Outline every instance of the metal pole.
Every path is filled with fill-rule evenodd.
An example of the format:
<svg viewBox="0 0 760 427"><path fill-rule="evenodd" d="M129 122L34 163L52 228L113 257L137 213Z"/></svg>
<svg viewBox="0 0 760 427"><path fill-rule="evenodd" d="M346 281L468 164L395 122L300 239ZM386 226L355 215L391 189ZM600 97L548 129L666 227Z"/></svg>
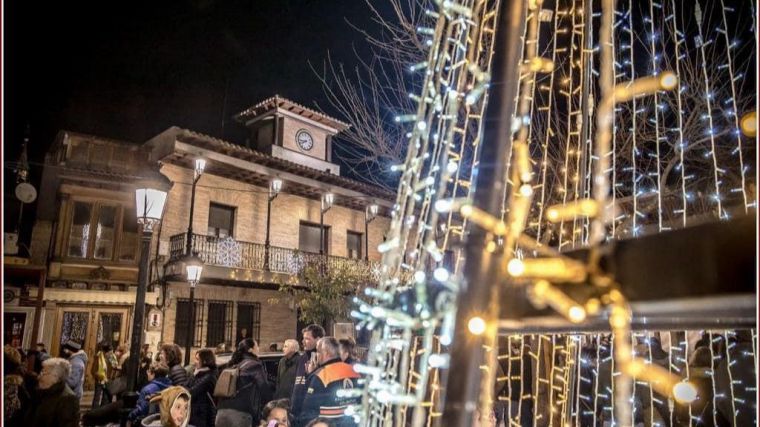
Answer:
<svg viewBox="0 0 760 427"><path fill-rule="evenodd" d="M489 253L484 250L489 239L488 232L474 225L469 231L466 242L466 262L464 268L464 279L458 297L456 325L451 353L451 367L456 370L456 375L448 375L445 394L445 405L442 418L447 426L456 427L470 426L473 420L473 412L478 405L478 398L481 394L481 366L484 362L484 345L495 340L500 300L500 278L498 272L498 261L501 255L497 252ZM514 110L514 99L518 86L520 58L519 50L524 23L523 0L502 0L499 5L498 20L494 44L493 75L487 108L485 112L483 136L473 204L498 218L501 208L503 189L505 185L506 156L512 143L510 126ZM469 333L467 328L468 320L474 316L482 317L488 326L484 335L476 335Z"/></svg>
<svg viewBox="0 0 760 427"><path fill-rule="evenodd" d="M152 231L146 231L143 229L141 236L140 257L138 279L138 283L135 306L129 356L127 370L127 391L134 391L137 379L140 354L140 350L142 343L143 329L143 323L145 315L145 303L148 279L148 264L150 252L150 245L152 238Z"/></svg>
<svg viewBox="0 0 760 427"><path fill-rule="evenodd" d="M320 211L320 245L319 254L322 255L324 254L324 226L323 222L324 216L324 210L321 206Z"/></svg>
<svg viewBox="0 0 760 427"><path fill-rule="evenodd" d="M194 295L195 286L191 284L190 293L190 298L189 302L190 308L190 318L191 323L188 332L186 342L184 358L184 365L188 365L190 360L190 354L194 337L195 326ZM191 193L191 201L187 237L186 252L187 256L191 256L193 253L193 233L192 229L196 188L200 175L194 176Z"/></svg>
<svg viewBox="0 0 760 427"><path fill-rule="evenodd" d="M371 220L367 220L365 217L365 231L364 235L365 245L365 252L364 257L365 261L368 261L368 225Z"/></svg>
<svg viewBox="0 0 760 427"><path fill-rule="evenodd" d="M269 196L268 200L267 209L266 232L265 246L264 269L266 271L270 271L269 255L270 249L270 229L271 209L271 205L274 197Z"/></svg>
<svg viewBox="0 0 760 427"><path fill-rule="evenodd" d="M186 367L190 362L190 355L194 338L194 333L196 325L195 322L194 297L195 286L191 284L190 289L189 305L190 309L190 326L188 331L185 345L184 364Z"/></svg>
<svg viewBox="0 0 760 427"><path fill-rule="evenodd" d="M192 255L193 243L193 229L192 231L193 222L194 204L195 200L196 186L198 179L194 177L192 186L191 195L191 203L190 208L189 221L187 233L186 252L187 256Z"/></svg>

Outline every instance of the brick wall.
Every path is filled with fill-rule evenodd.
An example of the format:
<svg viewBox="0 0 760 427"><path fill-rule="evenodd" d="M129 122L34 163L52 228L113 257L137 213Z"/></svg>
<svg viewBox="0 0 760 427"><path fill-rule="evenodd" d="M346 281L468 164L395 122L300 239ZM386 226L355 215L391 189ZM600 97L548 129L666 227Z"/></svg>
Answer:
<svg viewBox="0 0 760 427"><path fill-rule="evenodd" d="M238 328L236 324L237 308L237 302L257 302L261 304L260 345L265 352L271 342L277 342L280 349L285 339L295 338L296 328L296 311L291 309L287 300L276 290L198 284L195 293L195 298L204 300L204 323L202 331L202 339L206 347L213 347L219 343L205 343L208 309L208 300L233 301L233 311L232 340L234 341ZM189 298L189 289L186 283L171 283L168 288L167 297L168 304L165 314L165 321L163 338L164 342L173 342L175 331L177 298ZM184 346L184 342L177 345Z"/></svg>
<svg viewBox="0 0 760 427"><path fill-rule="evenodd" d="M194 232L206 235L208 221L209 203L213 202L236 207L233 237L237 240L264 244L266 231L267 189L208 174L204 174L197 186L193 225ZM287 183L283 184L283 192L273 201L270 234L271 245L297 250L299 241L299 224L301 220L319 224L320 201L287 194ZM170 236L186 232L190 206L192 171L173 165L164 165L161 172L175 183L169 194L163 221L161 239L168 242ZM346 257L347 253L347 230L364 233L364 212L349 209L339 206L335 206L324 215L324 223L331 227L329 246L329 254ZM376 249L390 225L390 218L379 217L369 224L369 256L371 260L379 261L381 256Z"/></svg>
<svg viewBox="0 0 760 427"><path fill-rule="evenodd" d="M326 138L328 134L325 130L300 120L285 115L284 119L282 141L285 148L310 156L326 161ZM301 129L305 129L310 133L314 141L314 145L312 149L308 151L302 150L296 141L296 134Z"/></svg>

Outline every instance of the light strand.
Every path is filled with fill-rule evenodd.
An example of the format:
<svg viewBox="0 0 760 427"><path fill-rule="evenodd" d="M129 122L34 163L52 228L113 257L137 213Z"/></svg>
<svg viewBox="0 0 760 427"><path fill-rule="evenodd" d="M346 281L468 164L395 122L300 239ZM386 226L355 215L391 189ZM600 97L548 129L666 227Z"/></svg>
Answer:
<svg viewBox="0 0 760 427"><path fill-rule="evenodd" d="M719 171L715 141L713 122L711 95L711 87L707 71L707 63L704 38L702 28L702 9L697 1L694 11L700 40L699 50L701 54L703 75L705 88L705 101L707 110L708 126L707 132L709 136L711 150L710 154L712 157L715 192L714 198L717 205L719 219L724 217L721 198Z"/></svg>
<svg viewBox="0 0 760 427"><path fill-rule="evenodd" d="M741 190L745 213L747 213L749 204L747 195L745 171L744 158L742 147L742 138L739 123L739 114L736 101L737 94L735 86L734 65L732 51L732 43L729 39L729 31L724 0L720 0L722 20L726 47L727 62L731 89L732 115L734 119L734 129L733 133L736 138L736 143L739 160L739 173L741 177Z"/></svg>

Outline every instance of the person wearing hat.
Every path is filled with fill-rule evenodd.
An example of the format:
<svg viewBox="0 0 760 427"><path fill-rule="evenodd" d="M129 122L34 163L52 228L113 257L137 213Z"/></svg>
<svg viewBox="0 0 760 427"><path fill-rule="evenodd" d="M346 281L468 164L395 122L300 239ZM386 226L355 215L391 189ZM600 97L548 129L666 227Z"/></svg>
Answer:
<svg viewBox="0 0 760 427"><path fill-rule="evenodd" d="M142 420L141 425L145 427L189 427L191 400L190 392L182 386L172 386L165 389L150 399L150 403L159 403L160 413L156 414L150 415Z"/></svg>
<svg viewBox="0 0 760 427"><path fill-rule="evenodd" d="M88 357L79 343L72 341L67 341L63 346L63 351L71 365L70 374L66 382L77 397L77 399L81 399L83 393L83 389L85 370L88 361Z"/></svg>

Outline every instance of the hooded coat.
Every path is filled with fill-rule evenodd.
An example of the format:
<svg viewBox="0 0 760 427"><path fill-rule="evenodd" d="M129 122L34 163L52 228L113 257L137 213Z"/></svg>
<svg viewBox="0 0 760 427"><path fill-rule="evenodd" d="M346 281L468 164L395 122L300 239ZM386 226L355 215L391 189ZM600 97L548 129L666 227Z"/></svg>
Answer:
<svg viewBox="0 0 760 427"><path fill-rule="evenodd" d="M171 380L165 376L163 377L157 377L140 390L138 400L135 408L130 412L129 417L130 420L138 420L148 415L149 407L149 401L152 396L171 386Z"/></svg>
<svg viewBox="0 0 760 427"><path fill-rule="evenodd" d="M161 391L159 395L151 399L151 403L155 402L159 402L160 413L151 415L143 419L142 424L143 427L190 427L189 422L191 411L188 410L187 415L180 425L176 425L173 421L171 415L171 409L175 401L181 396L185 396L188 401L188 408L191 408L191 396L186 388L179 386L172 386Z"/></svg>
<svg viewBox="0 0 760 427"><path fill-rule="evenodd" d="M38 389L35 396L35 404L27 414L23 426L48 427L79 427L79 400L71 389L62 381L46 389Z"/></svg>
<svg viewBox="0 0 760 427"><path fill-rule="evenodd" d="M70 374L66 382L67 384L76 395L77 399L81 399L83 393L83 389L85 370L88 361L88 357L82 349L73 354L68 358L71 365L71 369Z"/></svg>

